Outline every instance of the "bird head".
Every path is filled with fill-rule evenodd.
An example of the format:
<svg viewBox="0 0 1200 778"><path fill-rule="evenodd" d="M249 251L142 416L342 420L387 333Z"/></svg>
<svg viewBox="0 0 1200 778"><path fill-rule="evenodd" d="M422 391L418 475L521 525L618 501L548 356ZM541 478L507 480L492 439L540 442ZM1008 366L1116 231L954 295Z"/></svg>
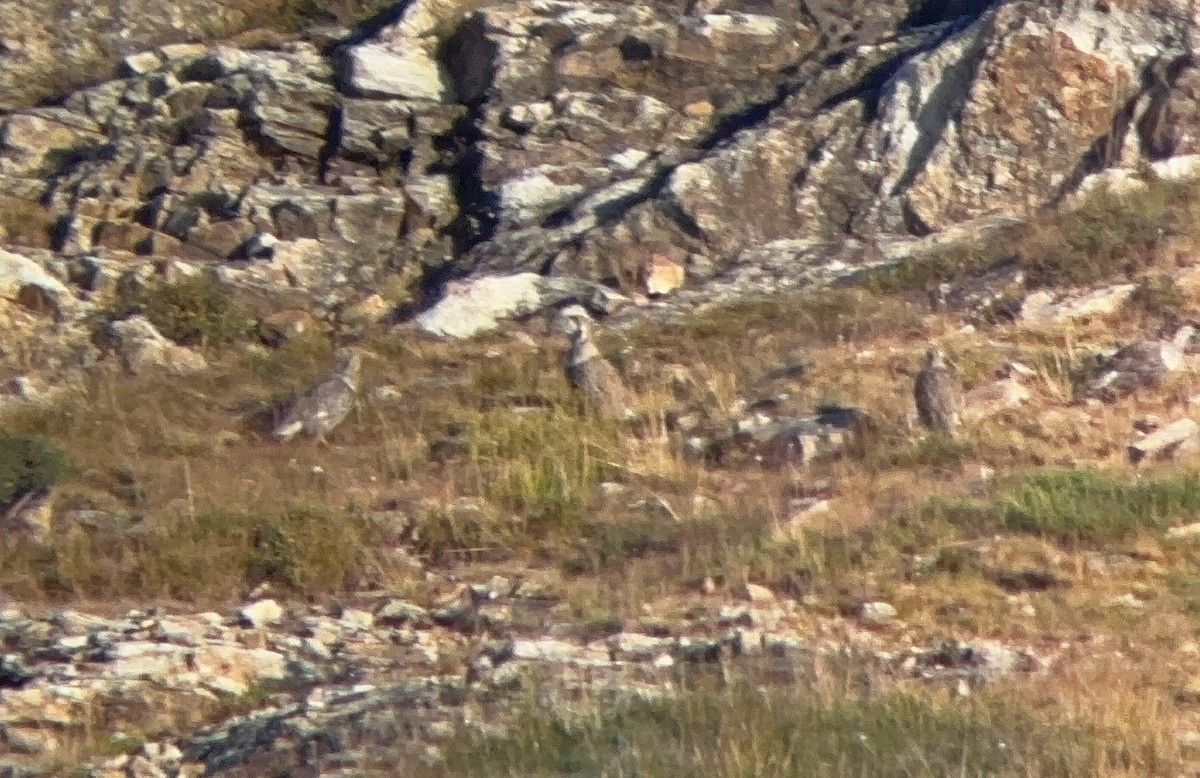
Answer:
<svg viewBox="0 0 1200 778"><path fill-rule="evenodd" d="M585 339L590 333L590 325L592 320L586 309L582 305L575 304L563 309L559 316L559 326L565 334L574 339Z"/></svg>
<svg viewBox="0 0 1200 778"><path fill-rule="evenodd" d="M927 367L946 367L946 362L945 355L941 348L935 346L928 349L925 355L925 363Z"/></svg>

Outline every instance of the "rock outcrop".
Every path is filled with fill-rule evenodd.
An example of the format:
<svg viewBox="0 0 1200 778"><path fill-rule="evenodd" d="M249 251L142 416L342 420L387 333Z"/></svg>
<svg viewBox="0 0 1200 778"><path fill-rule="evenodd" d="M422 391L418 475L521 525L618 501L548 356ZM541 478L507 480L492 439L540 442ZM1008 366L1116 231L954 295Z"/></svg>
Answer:
<svg viewBox="0 0 1200 778"><path fill-rule="evenodd" d="M1093 172L1188 154L1193 146L1192 68L1186 33L1195 23L1183 3L1048 6L1038 3L878 3L840 13L781 5L682 9L669 5L565 1L485 6L464 16L458 4L413 4L359 30L278 42L260 50L173 41L177 32L140 29L127 40L166 43L124 56L118 77L75 92L53 106L15 109L0 119L0 221L8 234L52 249L61 256L107 262L114 272L142 257L225 264L228 275L249 286L302 292L321 310L343 309L395 276L410 285L414 300L433 304L451 279L527 272L597 281L630 290L655 256L684 265L693 284L761 269L769 278L814 261L834 279L886 258L888 236L926 235L988 214L1016 216L1063 199ZM16 108L17 91L0 92Z"/></svg>

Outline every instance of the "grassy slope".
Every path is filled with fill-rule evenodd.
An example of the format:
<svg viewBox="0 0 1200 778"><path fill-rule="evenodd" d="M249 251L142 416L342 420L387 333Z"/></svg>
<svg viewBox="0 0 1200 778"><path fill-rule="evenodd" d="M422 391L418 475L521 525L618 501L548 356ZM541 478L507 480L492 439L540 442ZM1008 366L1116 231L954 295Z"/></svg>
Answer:
<svg viewBox="0 0 1200 778"><path fill-rule="evenodd" d="M560 369L563 344L532 322L537 347L502 336L448 344L411 335L378 335L369 340L363 402L326 448L307 441L275 446L262 434L262 410L328 368L331 347L317 336L277 349L207 347L213 368L193 378L123 376L107 368L95 371L81 391L5 417L7 432L47 437L63 449L73 467L56 490L57 529L45 547L10 541L0 550L0 586L11 597L35 601L135 599L219 603L236 599L264 580L297 597L388 587L429 602L446 590L412 569L411 554L436 570L540 569L558 579L558 616L590 621L680 616L705 600L697 584L710 577L722 598L747 581L762 583L801 602L781 626L806 631L837 623L862 600L884 599L898 606L903 623L882 631L887 641L929 643L945 637L997 637L1049 648L1076 643L1122 646L1129 662L1159 667L1143 695L1165 730L1189 726L1195 711L1171 700L1193 671L1200 600L1195 595L1200 546L1164 537L1166 527L1191 520L1200 508L1196 476L1183 466L1161 463L1135 474L1123 460L1132 420L1154 412L1168 419L1185 414L1198 382L1186 374L1164 389L1098 408L1073 404L1073 381L1094 347L1111 346L1197 309L1187 289L1173 289L1169 310L1149 305L1107 320L969 330L952 314L927 314L911 282L879 289L819 292L710 310L682 326L643 328L601 344L626 369L649 423L634 431L588 416L568 390ZM1051 723L1079 678L1051 679L1066 697L1034 703L1040 691L1021 689L1037 715L902 694L849 705L823 698L794 710L792 723L836 739L864 728L877 732L889 760L920 752L901 774L1135 775L1174 755L1170 743L1142 745L1145 732L1110 721L1097 740ZM685 459L665 429L668 410L696 401L718 420L729 414L737 394L800 351L809 370L786 386L797 408L833 401L862 407L878 420L880 433L866 453L793 471L716 467ZM557 757L595 766L617 758L610 743L631 717L655 727L718 732L713 752L680 738L662 753L646 751L624 774L670 774L670 764L688 763L722 775L770 774L809 758L825 737L794 743L778 731L759 735L724 717L732 709L765 726L780 702L749 697L697 697L665 712L653 706L586 723L587 753L556 753L564 723L551 717L530 725ZM943 339L972 387L1009 359L1034 367L1032 404L970 427L961 442L917 438L906 425L911 377L928 340ZM927 739L948 728L967 742L987 727L1018 733L1014 753L966 752ZM485 742L464 745L467 764L481 752L517 769L561 769ZM1168 259L1156 252L1134 270L1114 260L1107 275L1160 284ZM827 495L830 510L791 522L795 498ZM444 438L451 456L430 457L431 445ZM384 384L396 389L392 400L369 391ZM1132 593L1142 607L1112 605ZM946 771L951 758L967 760L962 771ZM985 467L1000 477L980 482ZM836 758L857 759L849 746Z"/></svg>

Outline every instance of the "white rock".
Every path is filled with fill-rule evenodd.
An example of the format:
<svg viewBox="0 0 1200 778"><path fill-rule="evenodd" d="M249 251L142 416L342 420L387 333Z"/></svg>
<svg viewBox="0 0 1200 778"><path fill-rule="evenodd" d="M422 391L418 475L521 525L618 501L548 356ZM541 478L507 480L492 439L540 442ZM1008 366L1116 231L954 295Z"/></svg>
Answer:
<svg viewBox="0 0 1200 778"><path fill-rule="evenodd" d="M494 329L506 318L532 313L540 308L542 297L542 277L535 273L520 273L508 276L487 276L450 282L442 300L416 318L417 325L425 331L436 335L455 338L465 338Z"/></svg>
<svg viewBox="0 0 1200 778"><path fill-rule="evenodd" d="M71 293L63 283L45 271L39 264L28 258L8 251L0 250L0 296L16 302L21 302L35 295L52 303L56 308L64 305L70 301Z"/></svg>
<svg viewBox="0 0 1200 778"><path fill-rule="evenodd" d="M138 374L153 366L160 366L175 374L183 375L200 371L207 367L207 362L199 353L175 344L163 336L145 316L136 315L109 324L107 328L116 345L116 350L124 368L131 374Z"/></svg>
<svg viewBox="0 0 1200 778"><path fill-rule="evenodd" d="M863 620L874 623L881 623L893 620L897 615L897 611L895 607L886 602L868 602L861 605L859 611L859 615Z"/></svg>
<svg viewBox="0 0 1200 778"><path fill-rule="evenodd" d="M112 661L105 672L112 677L125 679L140 678L150 678L161 679L178 673L187 669L192 650L186 647L147 641L132 641L119 643L111 651Z"/></svg>
<svg viewBox="0 0 1200 778"><path fill-rule="evenodd" d="M133 75L143 75L158 69L162 64L163 60L160 54L154 51L147 51L133 54L126 56L122 61L123 68Z"/></svg>
<svg viewBox="0 0 1200 778"><path fill-rule="evenodd" d="M1065 321L1095 315L1107 315L1115 312L1124 305L1136 289L1136 284L1121 284L1061 299L1058 294L1044 290L1035 292L1029 295L1022 304L1020 315L1021 320L1036 322Z"/></svg>
<svg viewBox="0 0 1200 778"><path fill-rule="evenodd" d="M347 63L350 87L365 95L442 101L448 97L447 82L436 60L415 41L400 40L393 43L366 43L351 49Z"/></svg>
<svg viewBox="0 0 1200 778"><path fill-rule="evenodd" d="M754 603L761 603L772 602L776 599L774 593L767 587L761 585L750 583L746 583L742 593L745 599Z"/></svg>
<svg viewBox="0 0 1200 778"><path fill-rule="evenodd" d="M539 168L533 168L519 177L506 181L501 185L498 195L502 208L511 219L520 223L530 222L549 211L559 207L585 191L585 187L578 184L564 184L554 181L545 170L546 165Z"/></svg>
<svg viewBox="0 0 1200 778"><path fill-rule="evenodd" d="M280 622L284 615L283 608L273 599L264 599L247 605L240 609L238 613L240 622L245 626L253 628L259 628Z"/></svg>
<svg viewBox="0 0 1200 778"><path fill-rule="evenodd" d="M375 621L375 616L369 611L357 609L346 609L342 614L340 621L343 627L353 630L360 631L365 631L371 629Z"/></svg>
<svg viewBox="0 0 1200 778"><path fill-rule="evenodd" d="M1004 410L1022 405L1032 397L1032 392L1015 378L1003 378L996 381L976 387L965 394L964 399L962 417L964 421L977 421L994 415Z"/></svg>
<svg viewBox="0 0 1200 778"><path fill-rule="evenodd" d="M1195 522L1171 528L1166 531L1166 537L1170 539L1192 539L1200 537L1200 522Z"/></svg>
<svg viewBox="0 0 1200 778"><path fill-rule="evenodd" d="M660 638L642 634L622 632L609 638L608 643L616 659L641 661L651 659L658 656L670 648L673 642L671 638Z"/></svg>

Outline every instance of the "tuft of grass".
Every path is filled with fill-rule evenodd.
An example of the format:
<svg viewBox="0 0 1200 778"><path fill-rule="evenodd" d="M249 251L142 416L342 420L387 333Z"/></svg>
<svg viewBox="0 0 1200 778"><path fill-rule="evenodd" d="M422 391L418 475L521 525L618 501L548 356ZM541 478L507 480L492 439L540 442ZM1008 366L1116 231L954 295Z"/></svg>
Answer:
<svg viewBox="0 0 1200 778"><path fill-rule="evenodd" d="M939 518L973 534L1005 531L1035 534L1068 545L1095 545L1127 539L1143 531L1164 529L1173 523L1200 510L1200 474L1188 473L1172 477L1127 482L1093 469L1045 471L1022 479L1005 488L998 498L987 501L933 502L920 511L921 519Z"/></svg>
<svg viewBox="0 0 1200 778"><path fill-rule="evenodd" d="M115 308L118 315L124 315L139 309L164 336L182 345L209 347L221 347L245 341L250 337L254 328L253 316L235 300L231 291L210 274L201 274L173 282L155 282L143 287L124 289L116 301Z"/></svg>
<svg viewBox="0 0 1200 778"><path fill-rule="evenodd" d="M860 289L843 289L839 288L814 291L759 300L736 301L711 308L690 319L687 324L666 328L669 335L677 335L681 329L697 341L728 342L729 346L742 342L741 337L747 330L761 329L785 331L795 338L826 344L863 341L901 330L906 326L915 326L919 320L919 312L902 300L880 296Z"/></svg>
<svg viewBox="0 0 1200 778"><path fill-rule="evenodd" d="M514 414L510 409L486 413L474 431L474 448L479 453L476 461L477 487L488 500L522 518L526 531L538 538L554 533L569 533L578 527L601 481L616 477L619 469L608 461L605 453L614 443L602 425L587 417L569 413L559 407L545 411Z"/></svg>
<svg viewBox="0 0 1200 778"><path fill-rule="evenodd" d="M42 437L0 433L0 512L27 494L48 490L69 473L69 465L66 453L52 441Z"/></svg>
<svg viewBox="0 0 1200 778"><path fill-rule="evenodd" d="M972 244L939 248L923 256L873 270L865 273L865 287L876 294L884 295L931 288L938 284L960 282L982 274L1005 262L1005 256L996 250L994 244Z"/></svg>
<svg viewBox="0 0 1200 778"><path fill-rule="evenodd" d="M1193 211L1195 184L1155 180L1137 194L1119 194L1103 188L1089 195L1079 208L1051 215L1032 222L1016 245L1016 255L1032 286L1085 285L1116 277L1130 277L1160 262L1159 251L1166 236L1189 229L1198 216Z"/></svg>
<svg viewBox="0 0 1200 778"><path fill-rule="evenodd" d="M943 469L955 469L975 455L980 447L973 439L962 437L957 438L943 433L931 432L915 440L907 437L868 451L865 462L870 466L888 468L906 468L927 467Z"/></svg>
<svg viewBox="0 0 1200 778"><path fill-rule="evenodd" d="M248 19L253 24L289 32L297 32L312 26L326 25L352 26L368 20L393 5L389 0L278 0L271 3L253 2L250 7Z"/></svg>
<svg viewBox="0 0 1200 778"><path fill-rule="evenodd" d="M634 775L649 778L684 775L705 775L723 778L765 778L803 775L894 778L1059 776L1063 778L1123 774L1154 774L1170 765L1171 753L1149 731L1129 732L1115 738L1094 722L1038 713L996 692L959 700L924 691L896 690L874 696L840 682L832 687L762 688L739 680L727 689L704 688L658 699L628 698L593 708L551 707L546 700L530 700L504 734L465 734L445 745L443 761L430 770L430 776L590 775Z"/></svg>
<svg viewBox="0 0 1200 778"><path fill-rule="evenodd" d="M183 601L229 601L264 581L295 595L354 590L370 577L374 528L352 514L337 515L313 509L290 508L276 514L217 512L148 522L148 526L131 529L117 525L92 528L74 527L57 534L42 546L18 545L2 551L5 590L54 599L94 597L165 597Z"/></svg>
<svg viewBox="0 0 1200 778"><path fill-rule="evenodd" d="M1025 271L1027 288L1086 285L1119 278L1134 278L1144 271L1169 265L1168 238L1195 235L1200 227L1200 213L1196 207L1196 182L1150 179L1142 190L1132 193L1118 193L1102 187L1086 196L1076 209L1042 212L1013 230L1003 239L982 244L972 243L940 249L924 257L866 274L866 288L881 294L927 289L941 282L962 282L1013 260Z"/></svg>

